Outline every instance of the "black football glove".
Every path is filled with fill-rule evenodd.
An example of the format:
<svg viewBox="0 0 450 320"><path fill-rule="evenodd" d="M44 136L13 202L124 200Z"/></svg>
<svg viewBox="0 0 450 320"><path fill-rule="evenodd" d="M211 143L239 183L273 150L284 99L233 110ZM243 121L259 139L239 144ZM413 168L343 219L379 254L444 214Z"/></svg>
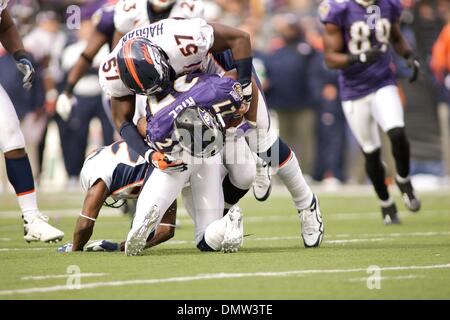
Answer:
<svg viewBox="0 0 450 320"><path fill-rule="evenodd" d="M385 52L380 48L378 48L374 47L362 53L358 54L352 54L350 55L349 64L351 65L356 63L371 64L377 61Z"/></svg>
<svg viewBox="0 0 450 320"><path fill-rule="evenodd" d="M411 53L409 53L405 55L405 59L407 60L407 64L408 68L412 69L412 73L410 77L409 78L409 82L412 83L416 81L417 80L420 68L420 63L418 59Z"/></svg>

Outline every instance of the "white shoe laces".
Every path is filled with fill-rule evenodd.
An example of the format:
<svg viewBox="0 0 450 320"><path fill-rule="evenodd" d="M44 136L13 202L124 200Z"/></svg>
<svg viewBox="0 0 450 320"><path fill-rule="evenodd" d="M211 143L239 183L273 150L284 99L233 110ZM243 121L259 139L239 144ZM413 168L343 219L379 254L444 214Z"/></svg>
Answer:
<svg viewBox="0 0 450 320"><path fill-rule="evenodd" d="M255 184L258 186L264 186L268 184L268 181L270 181L270 178L267 176L269 175L267 165L268 167L267 163L265 166L257 166L256 171Z"/></svg>

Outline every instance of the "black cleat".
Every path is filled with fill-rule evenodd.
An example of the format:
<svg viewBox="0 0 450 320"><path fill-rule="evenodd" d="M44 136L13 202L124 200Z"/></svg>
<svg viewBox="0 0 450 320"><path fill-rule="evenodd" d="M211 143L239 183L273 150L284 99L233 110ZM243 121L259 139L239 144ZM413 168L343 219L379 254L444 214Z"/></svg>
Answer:
<svg viewBox="0 0 450 320"><path fill-rule="evenodd" d="M395 203L392 203L392 204L386 207L381 207L383 219L385 225L394 224L401 224L401 223L398 217L397 210Z"/></svg>
<svg viewBox="0 0 450 320"><path fill-rule="evenodd" d="M406 207L412 212L416 212L420 211L421 203L415 192L410 179L408 179L408 181L404 183L400 182L396 179L396 183L402 195L403 200Z"/></svg>

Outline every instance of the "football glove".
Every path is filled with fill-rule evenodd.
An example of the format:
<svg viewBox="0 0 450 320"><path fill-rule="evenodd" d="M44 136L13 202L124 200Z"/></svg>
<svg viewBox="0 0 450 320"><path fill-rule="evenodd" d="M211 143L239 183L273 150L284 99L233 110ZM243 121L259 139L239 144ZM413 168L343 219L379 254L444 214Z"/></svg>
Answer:
<svg viewBox="0 0 450 320"><path fill-rule="evenodd" d="M18 70L24 75L22 82L23 88L27 89L27 90L31 89L34 78L35 72L34 68L31 62L28 58L24 57L23 57L18 60L17 61L17 66Z"/></svg>
<svg viewBox="0 0 450 320"><path fill-rule="evenodd" d="M89 252L111 252L120 251L120 244L118 243L111 242L107 240L100 240L98 241L94 241L87 245L84 249L84 251Z"/></svg>
<svg viewBox="0 0 450 320"><path fill-rule="evenodd" d="M359 54L352 54L350 55L349 64L351 65L356 63L371 64L377 61L385 52L383 49L374 47L366 51Z"/></svg>
<svg viewBox="0 0 450 320"><path fill-rule="evenodd" d="M66 92L64 92L58 96L56 103L56 111L60 116L63 120L67 122L71 113L72 107L76 102L76 98L72 96L71 98Z"/></svg>
<svg viewBox="0 0 450 320"><path fill-rule="evenodd" d="M165 172L181 172L187 170L187 165L180 160L178 160L171 156L154 150L150 150L146 156L147 161L153 165L154 167L159 169Z"/></svg>
<svg viewBox="0 0 450 320"><path fill-rule="evenodd" d="M411 53L410 53L405 57L407 60L407 66L412 69L412 73L410 77L409 78L409 82L412 83L416 81L417 80L420 68L420 63L418 59Z"/></svg>
<svg viewBox="0 0 450 320"><path fill-rule="evenodd" d="M72 250L73 244L71 243L66 243L66 244L62 246L57 248L57 252L64 253L68 252L72 252Z"/></svg>

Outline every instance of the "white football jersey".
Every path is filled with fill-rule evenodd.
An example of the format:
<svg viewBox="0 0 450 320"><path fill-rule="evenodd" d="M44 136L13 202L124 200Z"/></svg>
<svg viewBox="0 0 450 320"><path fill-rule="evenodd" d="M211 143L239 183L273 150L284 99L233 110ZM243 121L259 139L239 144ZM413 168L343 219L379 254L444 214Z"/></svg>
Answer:
<svg viewBox="0 0 450 320"><path fill-rule="evenodd" d="M4 9L6 9L6 8L8 4L9 0L0 0L0 24L1 22L1 16Z"/></svg>
<svg viewBox="0 0 450 320"><path fill-rule="evenodd" d="M102 147L93 152L86 158L80 175L80 179L83 190L86 191L93 186L96 181L100 179L106 184L113 198L117 199L136 198L143 184L149 165L146 161L135 152L123 141L119 141L108 146Z"/></svg>
<svg viewBox="0 0 450 320"><path fill-rule="evenodd" d="M107 56L100 66L99 73L99 79L102 88L107 95L113 97L121 97L134 94L123 84L120 78L116 58L117 54L127 40L140 37L145 37L161 48L169 56L169 63L178 75L186 74L195 70L203 70L203 65L210 49L214 42L214 30L205 20L198 18L192 19L168 19L162 20L153 24L137 28L126 34L122 38L111 53Z"/></svg>
<svg viewBox="0 0 450 320"><path fill-rule="evenodd" d="M121 0L115 5L114 23L116 30L124 34L132 30L137 27L150 24L156 21L151 21L152 18L149 15L147 6L149 5L148 0ZM173 6L168 16L165 17L188 18L199 18L203 17L204 9L203 1L197 0L178 0Z"/></svg>

